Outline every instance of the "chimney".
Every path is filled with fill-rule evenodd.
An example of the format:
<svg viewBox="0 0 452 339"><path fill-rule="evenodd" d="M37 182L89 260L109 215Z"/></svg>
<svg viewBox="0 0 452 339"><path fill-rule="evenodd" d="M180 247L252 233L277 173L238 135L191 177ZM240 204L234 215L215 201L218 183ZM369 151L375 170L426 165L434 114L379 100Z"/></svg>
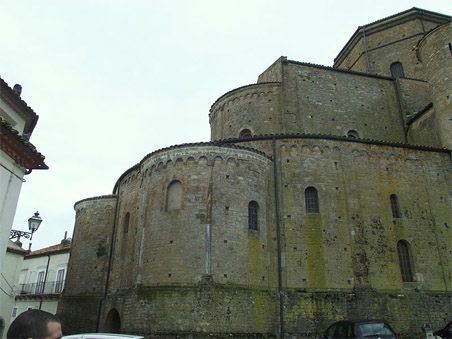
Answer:
<svg viewBox="0 0 452 339"><path fill-rule="evenodd" d="M62 240L60 244L61 244L62 247L64 247L70 244L71 243L71 239L69 238L67 238L67 231L65 231L64 239Z"/></svg>
<svg viewBox="0 0 452 339"><path fill-rule="evenodd" d="M19 84L15 84L13 88L13 90L20 98L22 91L22 86Z"/></svg>

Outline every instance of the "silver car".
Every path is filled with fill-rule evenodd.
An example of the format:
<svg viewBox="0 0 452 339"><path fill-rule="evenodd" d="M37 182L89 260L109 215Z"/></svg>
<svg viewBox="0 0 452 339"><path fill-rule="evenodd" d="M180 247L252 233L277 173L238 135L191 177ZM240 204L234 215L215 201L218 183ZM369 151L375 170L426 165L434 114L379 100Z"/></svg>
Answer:
<svg viewBox="0 0 452 339"><path fill-rule="evenodd" d="M63 338L61 339L144 339L144 337L142 336L130 335L125 334L103 333L83 333L81 334L75 334L61 337Z"/></svg>

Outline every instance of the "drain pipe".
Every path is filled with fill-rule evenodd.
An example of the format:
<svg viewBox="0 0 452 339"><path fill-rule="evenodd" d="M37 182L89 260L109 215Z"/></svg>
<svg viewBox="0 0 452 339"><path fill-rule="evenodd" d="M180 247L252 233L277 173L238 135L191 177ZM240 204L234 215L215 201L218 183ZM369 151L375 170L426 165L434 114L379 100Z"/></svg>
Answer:
<svg viewBox="0 0 452 339"><path fill-rule="evenodd" d="M96 332L99 332L101 312L103 303L107 296L111 268L113 257L113 251L115 235L116 235L117 219L119 205L120 183L118 183L118 190L116 195L116 199L114 219L113 223L110 247L106 279L104 293L103 297L100 299L96 327Z"/></svg>
<svg viewBox="0 0 452 339"><path fill-rule="evenodd" d="M273 159L274 181L275 205L276 230L277 236L277 249L278 271L278 280L279 302L279 311L280 315L279 319L280 323L280 338L284 338L284 298L282 280L282 274L281 235L280 219L279 202L278 178L277 165L276 142L276 138L277 137L273 136Z"/></svg>
<svg viewBox="0 0 452 339"><path fill-rule="evenodd" d="M207 276L211 275L211 234L212 212L212 202L213 168L213 163L210 167L209 179L207 197L207 212L206 221L205 248L205 255L206 259L205 266L205 273Z"/></svg>
<svg viewBox="0 0 452 339"><path fill-rule="evenodd" d="M44 280L42 292L40 296L40 300L39 309L40 311L42 306L43 300L43 295L45 292L45 287L48 274L50 259L50 254L47 255L48 259L46 269Z"/></svg>

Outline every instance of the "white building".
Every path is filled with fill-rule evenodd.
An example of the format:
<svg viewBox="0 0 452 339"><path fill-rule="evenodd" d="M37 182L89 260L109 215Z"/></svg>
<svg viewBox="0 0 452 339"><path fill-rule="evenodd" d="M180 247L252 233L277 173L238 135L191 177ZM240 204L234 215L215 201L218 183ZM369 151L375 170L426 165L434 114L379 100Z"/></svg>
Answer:
<svg viewBox="0 0 452 339"><path fill-rule="evenodd" d="M18 282L24 257L28 252L23 249L17 244L11 241L10 240L4 256L4 262L0 276L0 338L6 337L6 329L9 325L15 298L15 283Z"/></svg>
<svg viewBox="0 0 452 339"><path fill-rule="evenodd" d="M44 162L44 158L29 141L31 135L38 120L38 115L20 98L21 90L21 85L15 85L13 89L0 77L0 272L3 272L2 267L8 244L9 237L13 222L21 188L23 181L24 175L28 174L34 169L49 169Z"/></svg>
<svg viewBox="0 0 452 339"><path fill-rule="evenodd" d="M14 320L16 316L29 309L40 309L55 314L57 309L58 301L64 287L71 246L70 240L65 239L59 244L31 252L26 251L20 248L17 244L10 242L6 253L2 275L0 282L0 320L3 320L3 334L0 326L0 339L6 337L6 333L10 323Z"/></svg>

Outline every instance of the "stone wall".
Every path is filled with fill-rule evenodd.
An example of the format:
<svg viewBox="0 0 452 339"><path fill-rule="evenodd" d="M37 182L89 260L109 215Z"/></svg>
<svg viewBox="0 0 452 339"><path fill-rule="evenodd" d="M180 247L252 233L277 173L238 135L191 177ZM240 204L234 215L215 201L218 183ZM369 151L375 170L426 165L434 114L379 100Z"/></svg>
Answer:
<svg viewBox="0 0 452 339"><path fill-rule="evenodd" d="M274 134L281 133L282 128L281 103L281 91L280 84L276 83L264 83L243 87L235 90L219 98L212 106L210 112L211 140L218 140L232 138L238 138L242 130L246 129L250 130L251 134Z"/></svg>
<svg viewBox="0 0 452 339"><path fill-rule="evenodd" d="M422 36L423 32L420 20L416 19L404 23L391 28L368 35L366 35L367 40L368 54L370 66L370 73L391 77L391 72L390 67L392 63L399 62L402 64L405 76L410 78L423 79L423 74L422 67L417 64L416 55L413 48Z"/></svg>
<svg viewBox="0 0 452 339"><path fill-rule="evenodd" d="M257 83L274 82L283 82L283 64L287 61L287 57L282 56L277 60L261 74L259 75Z"/></svg>
<svg viewBox="0 0 452 339"><path fill-rule="evenodd" d="M399 95L399 99L403 116L406 123L409 118L425 109L431 102L431 98L428 83L424 81L404 78L396 78L396 84ZM427 145L429 143L424 143Z"/></svg>
<svg viewBox="0 0 452 339"><path fill-rule="evenodd" d="M426 70L430 75L421 79L396 79L279 59L258 77L259 84L240 87L220 97L210 109L211 138L213 142L174 146L151 153L119 177L113 195L83 200L75 205L76 222L66 287L58 312L67 333L101 330L143 334L150 338L265 338L280 337L282 328L285 338L318 337L331 322L345 318L366 317L387 318L402 338L420 337L422 322L438 327L451 317L452 243L450 203L452 199L451 164L450 151L431 147L448 145L452 131L447 126L450 109L450 69L448 43L450 28L441 27L428 34L419 44L418 62L413 44L438 23L436 19L420 21L395 17L378 23L368 34L369 57L374 69L386 75L393 60L412 64L405 69L407 75L421 77ZM342 64L361 71L366 68L360 37L355 37ZM403 280L397 245L401 241L406 245L411 275ZM308 187L317 191L318 211L307 211L305 191ZM249 202L257 203L258 230L249 229ZM394 215L390 198L396 194L398 209ZM238 137L245 128L254 136ZM400 18L399 27L390 26Z"/></svg>
<svg viewBox="0 0 452 339"><path fill-rule="evenodd" d="M140 287L109 296L102 316L103 320L111 309L118 310L123 325L121 330L127 333L135 333L144 334L149 338L181 338L212 337L212 333L217 337L274 337L278 329L276 291L263 288L242 287L226 284L215 284L209 276L205 276L198 284L190 286L162 285L157 287ZM104 326L101 330L108 331Z"/></svg>
<svg viewBox="0 0 452 339"><path fill-rule="evenodd" d="M285 286L292 288L323 288L346 289L364 285L381 290L391 290L403 288L396 246L399 240L406 240L411 245L414 275L418 287L424 290L451 290L452 272L450 266L452 237L447 227L452 222L449 207L451 193L450 166L447 153L426 152L390 147L377 147L367 144L300 139L281 141L279 166L281 203L281 217L283 226ZM304 191L311 185L318 190L320 212L315 214L306 213ZM402 217L394 219L391 211L390 194L396 194L399 200Z"/></svg>
<svg viewBox="0 0 452 339"><path fill-rule="evenodd" d="M452 22L434 30L419 43L419 57L427 71L426 76L430 86L430 92L435 110L436 124L438 127L437 131L444 147L452 150L452 123L451 119L452 105L452 80L451 82L452 73L450 65L452 60L451 48L452 40Z"/></svg>
<svg viewBox="0 0 452 339"><path fill-rule="evenodd" d="M68 266L67 280L65 287L64 294L68 296L75 295L102 296L104 292L106 274L109 262L111 239L115 215L116 203L116 196L110 195L83 200L75 204L76 218L71 249L71 258L75 257L78 260L70 260ZM85 282L80 285L80 281Z"/></svg>
<svg viewBox="0 0 452 339"><path fill-rule="evenodd" d="M118 230L116 236L110 286L112 291L129 288L137 284L148 286L164 284L196 284L204 274L211 274L216 281L255 286L267 286L270 268L267 259L269 249L268 218L272 217L271 200L268 196L271 162L264 156L256 152L228 147L207 146L203 147L193 146L159 152L143 161L139 167L122 178L119 187ZM168 186L176 180L182 187L181 207L173 210L167 209ZM259 206L259 231L248 230L248 203L255 200ZM128 230L124 233L124 218L128 212L130 216Z"/></svg>
<svg viewBox="0 0 452 339"><path fill-rule="evenodd" d="M426 15L422 17L413 14L409 20L402 20L390 27L387 25L379 25L378 22L360 27L351 41L351 44L345 54L341 56L341 60L335 63L335 67L350 70L361 72L367 72L368 64L370 68L369 73L385 76L391 76L390 67L393 62L401 62L403 66L406 77L417 79L425 79L425 74L422 65L418 62L416 54L416 45L423 35L430 31L441 24L447 21L444 17L439 19L433 15ZM365 51L365 43L367 47L367 55Z"/></svg>
<svg viewBox="0 0 452 339"><path fill-rule="evenodd" d="M66 281L62 297L58 305L57 314L62 321L65 333L88 332L96 331L98 315L100 310L102 298L105 292L109 264L111 240L114 222L116 206L116 196L110 195L82 200L75 204L76 218Z"/></svg>
<svg viewBox="0 0 452 339"><path fill-rule="evenodd" d="M383 78L367 76L294 62L289 62L284 69L285 82L283 86L284 104L284 119L285 129L279 133L301 133L324 134L347 136L348 131L353 130L358 132L358 138L363 138L399 142L404 142L404 131L394 86L391 80Z"/></svg>
<svg viewBox="0 0 452 339"><path fill-rule="evenodd" d="M416 339L425 337L422 330L422 324L431 324L435 329L444 326L450 318L450 305L452 299L450 294L439 292L435 293L427 292L418 292L411 289L396 292L380 291L366 288L349 291L323 291L314 292L299 290L291 290L286 292L285 323L285 338L317 338L335 321L345 319L384 319L389 322L397 334L402 339L409 338Z"/></svg>
<svg viewBox="0 0 452 339"><path fill-rule="evenodd" d="M432 106L424 112L408 123L407 130L407 141L411 144L423 145L427 145L435 147L441 147L442 145L439 134L435 131L437 131L435 112Z"/></svg>

